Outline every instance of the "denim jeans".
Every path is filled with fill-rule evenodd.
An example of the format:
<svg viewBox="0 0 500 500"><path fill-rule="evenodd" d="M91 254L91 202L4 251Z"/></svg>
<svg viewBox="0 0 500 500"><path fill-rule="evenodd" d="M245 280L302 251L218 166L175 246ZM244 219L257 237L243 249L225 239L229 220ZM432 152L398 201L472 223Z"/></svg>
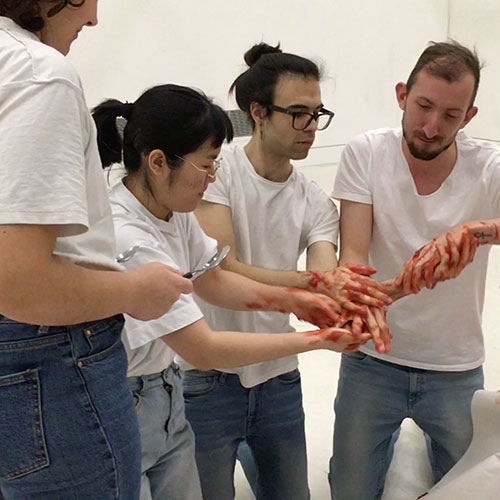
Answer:
<svg viewBox="0 0 500 500"><path fill-rule="evenodd" d="M185 417L181 375L178 367L174 364L161 373L139 377L129 377L129 386L134 396L141 435L142 455L142 463L141 500L202 500L199 478L195 460L194 436L190 426Z"/></svg>
<svg viewBox="0 0 500 500"><path fill-rule="evenodd" d="M251 388L242 387L238 375L212 370L206 371L188 370L184 377L184 393L187 417L194 430L196 442L196 456L204 500L233 500L235 493L233 477L237 450L240 443L245 439L251 450L257 469L257 500L309 500L309 491L307 481L307 466L301 384L298 370L281 375Z"/></svg>
<svg viewBox="0 0 500 500"><path fill-rule="evenodd" d="M19 323L0 316L0 492L6 500L42 499L47 500L136 500L139 494L140 480L140 446L138 426L131 395L126 379L127 359L120 337L124 319L121 315L105 320L71 326L46 327Z"/></svg>
<svg viewBox="0 0 500 500"><path fill-rule="evenodd" d="M383 492L384 482L392 453L392 434L398 430L403 420L409 416L429 436L432 454L431 465L436 482L459 460L466 450L472 438L472 423L470 405L474 392L483 387L483 373L481 367L463 372L448 372L417 369L385 362L360 352L342 355L342 359L335 406L334 445L329 477L332 495L334 500L372 500L380 498Z"/></svg>

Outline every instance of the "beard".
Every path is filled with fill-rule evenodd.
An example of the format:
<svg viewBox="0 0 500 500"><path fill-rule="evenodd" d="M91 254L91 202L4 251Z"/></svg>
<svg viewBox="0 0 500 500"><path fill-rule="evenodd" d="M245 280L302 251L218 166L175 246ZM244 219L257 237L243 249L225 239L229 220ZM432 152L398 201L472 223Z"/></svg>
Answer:
<svg viewBox="0 0 500 500"><path fill-rule="evenodd" d="M455 142L456 134L446 143L443 146L441 142L444 139L438 136L436 138L436 149L431 149L424 147L419 147L412 139L405 129L404 122L402 124L403 136L405 141L412 156L418 160L429 161L433 160L450 147ZM419 137L419 133L417 134L413 133L413 137ZM423 133L420 136L425 136ZM430 143L429 147L433 145Z"/></svg>

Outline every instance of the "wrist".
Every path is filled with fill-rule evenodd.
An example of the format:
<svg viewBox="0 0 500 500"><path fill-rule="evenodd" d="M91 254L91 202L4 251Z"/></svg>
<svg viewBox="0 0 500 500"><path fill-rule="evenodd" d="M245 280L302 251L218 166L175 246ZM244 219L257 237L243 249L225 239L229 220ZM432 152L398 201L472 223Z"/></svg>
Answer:
<svg viewBox="0 0 500 500"><path fill-rule="evenodd" d="M305 282L303 288L308 291L315 293L322 293L331 286L330 281L326 273L326 272L308 271L304 273ZM336 270L329 271L330 274Z"/></svg>
<svg viewBox="0 0 500 500"><path fill-rule="evenodd" d="M465 223L462 227L467 231L468 236L477 238L480 244L485 244L498 239L499 233L498 229L498 225L491 221L474 221Z"/></svg>

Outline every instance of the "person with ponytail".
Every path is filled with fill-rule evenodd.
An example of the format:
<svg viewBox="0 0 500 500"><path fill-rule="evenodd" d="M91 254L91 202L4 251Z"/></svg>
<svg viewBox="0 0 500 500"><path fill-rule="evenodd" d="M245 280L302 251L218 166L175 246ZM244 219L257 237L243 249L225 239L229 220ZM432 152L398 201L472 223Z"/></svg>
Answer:
<svg viewBox="0 0 500 500"><path fill-rule="evenodd" d="M128 273L116 264L113 225L105 181L98 153L94 127L76 71L65 57L82 28L97 24L97 0L0 0L0 410L0 498L7 500L43 499L56 500L75 498L82 500L137 500L140 488L140 445L137 419L126 376L126 354L120 338L124 312L141 320L153 319L165 313L181 292L191 292L191 283L163 264L153 263Z"/></svg>
<svg viewBox="0 0 500 500"><path fill-rule="evenodd" d="M220 307L241 311L257 310L290 312L322 328L311 332L256 335L225 330L215 332L207 325L193 295L183 294L169 312L157 320L145 322L127 316L124 331L129 360L129 384L135 399L142 440L142 480L141 499L200 500L202 496L195 460L194 436L185 416L180 370L173 360L176 352L192 365L203 370L244 365L317 349L353 351L368 338L368 334L352 334L346 330L328 327L335 323L341 310L339 304L331 298L302 290L266 285L216 267L192 281L196 296ZM99 151L104 166L123 160L126 174L110 191L118 251L122 252L134 245L139 245L137 251L124 265L130 270L152 261L159 261L183 272L201 268L217 250L217 242L202 231L193 213L209 184L214 182L220 161L219 154L223 141L232 139L232 126L225 112L201 93L190 88L169 84L154 87L146 91L131 105L108 99L93 110L98 132ZM122 139L117 128L117 117L124 117L126 121Z"/></svg>
<svg viewBox="0 0 500 500"><path fill-rule="evenodd" d="M196 214L203 229L221 245L231 244L231 251L222 266L226 269L268 285L288 286L328 294L352 314L364 315L366 305L376 309L392 302L367 275L375 271L369 268L338 267L335 253L338 233L338 214L334 204L321 188L294 169L291 161L306 158L318 131L326 129L335 114L324 107L320 91L321 71L314 62L298 55L282 52L280 48L260 43L248 49L244 57L248 67L232 84L237 104L253 124L253 134L245 146L229 146L223 150L223 159L217 180L207 188ZM185 373L184 389L187 415L196 436L196 456L205 500L232 500L234 496L233 472L237 453L257 499L304 500L310 497L307 479L307 463L301 385L297 356L292 355L263 363L241 365L237 368L207 371L197 370L187 362L179 362ZM237 313L201 303L208 325L218 330L293 332L288 315L256 311ZM383 331L375 325L371 332L380 349L389 349ZM303 251L307 251L307 271L297 272L297 261Z"/></svg>

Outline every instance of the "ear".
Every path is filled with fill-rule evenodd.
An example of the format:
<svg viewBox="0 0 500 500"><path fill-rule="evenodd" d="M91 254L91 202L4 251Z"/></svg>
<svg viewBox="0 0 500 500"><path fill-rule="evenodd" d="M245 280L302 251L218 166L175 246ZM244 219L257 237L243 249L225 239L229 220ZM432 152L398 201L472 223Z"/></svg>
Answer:
<svg viewBox="0 0 500 500"><path fill-rule="evenodd" d="M262 125L262 123L266 117L267 115L267 110L260 104L254 101L250 103L250 114L252 118L256 125Z"/></svg>
<svg viewBox="0 0 500 500"><path fill-rule="evenodd" d="M461 129L465 127L476 115L478 112L478 108L475 106L471 106L467 112L463 121L460 127Z"/></svg>
<svg viewBox="0 0 500 500"><path fill-rule="evenodd" d="M147 165L148 169L152 175L157 176L163 176L168 175L170 170L168 167L168 163L164 154L160 149L154 149L148 154L147 159Z"/></svg>
<svg viewBox="0 0 500 500"><path fill-rule="evenodd" d="M406 106L407 91L406 84L402 82L398 82L395 88L395 89L397 101L400 108L400 109L404 111Z"/></svg>

